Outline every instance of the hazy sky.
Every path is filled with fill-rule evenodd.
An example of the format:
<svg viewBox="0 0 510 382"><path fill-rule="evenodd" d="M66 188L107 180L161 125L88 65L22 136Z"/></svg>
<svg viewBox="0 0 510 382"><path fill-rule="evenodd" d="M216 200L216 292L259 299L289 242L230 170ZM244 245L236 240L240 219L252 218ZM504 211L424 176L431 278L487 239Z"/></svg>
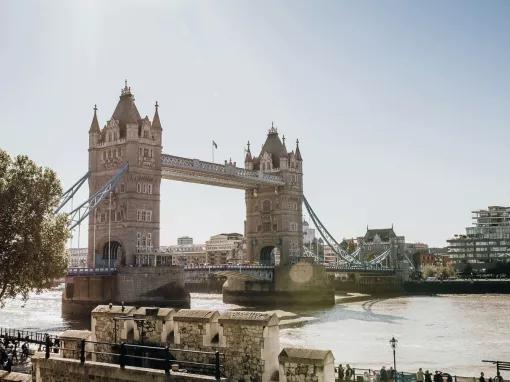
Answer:
<svg viewBox="0 0 510 382"><path fill-rule="evenodd" d="M440 246L470 223L470 211L490 205L510 205L510 179L508 175L510 131L510 1L146 1L0 1L0 147L15 155L22 153L58 171L65 189L87 171L88 130L96 102L101 126L111 117L125 78L132 87L140 113L152 118L154 101L159 100L165 153L211 160L211 140L218 142L217 160L229 159L243 162L243 149L248 139L257 155L272 120L286 136L289 150L298 137L304 161L305 194L322 220L337 238L362 235L367 227L387 227L394 223L396 232L410 241L421 241ZM243 231L244 193L240 191L163 180L161 202L161 244L172 244L179 235L192 235L198 242L222 231Z"/></svg>

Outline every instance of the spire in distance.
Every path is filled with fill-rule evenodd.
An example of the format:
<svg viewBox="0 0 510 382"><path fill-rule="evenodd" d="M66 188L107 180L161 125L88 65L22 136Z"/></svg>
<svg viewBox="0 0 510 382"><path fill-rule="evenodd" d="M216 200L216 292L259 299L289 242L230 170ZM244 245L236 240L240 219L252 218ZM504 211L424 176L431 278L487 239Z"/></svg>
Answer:
<svg viewBox="0 0 510 382"><path fill-rule="evenodd" d="M152 125L153 128L162 129L162 128L159 116L159 111L158 113L159 105L157 100L155 103L155 113L153 118Z"/></svg>
<svg viewBox="0 0 510 382"><path fill-rule="evenodd" d="M299 147L299 139L297 139L296 142L296 148L295 155L297 160L302 161L302 158Z"/></svg>
<svg viewBox="0 0 510 382"><path fill-rule="evenodd" d="M94 112L93 119L90 126L89 133L100 133L100 129L97 117L97 105L94 105L94 109L93 107Z"/></svg>

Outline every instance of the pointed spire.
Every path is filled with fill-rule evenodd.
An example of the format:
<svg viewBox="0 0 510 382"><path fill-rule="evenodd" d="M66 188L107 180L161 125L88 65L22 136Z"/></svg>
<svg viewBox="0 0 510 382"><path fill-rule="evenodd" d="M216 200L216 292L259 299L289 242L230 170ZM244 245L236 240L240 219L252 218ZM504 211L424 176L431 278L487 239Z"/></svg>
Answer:
<svg viewBox="0 0 510 382"><path fill-rule="evenodd" d="M158 101L156 101L155 106L155 113L153 119L152 126L153 128L162 129L162 127L161 125L158 111L159 107Z"/></svg>
<svg viewBox="0 0 510 382"><path fill-rule="evenodd" d="M299 147L299 139L297 139L296 142L296 148L295 155L297 160L302 161L302 158Z"/></svg>
<svg viewBox="0 0 510 382"><path fill-rule="evenodd" d="M251 161L252 159L250 148L250 143L248 140L247 145L246 154L245 158L245 162Z"/></svg>
<svg viewBox="0 0 510 382"><path fill-rule="evenodd" d="M94 105L93 111L94 109L94 114L89 131L89 133L100 133L100 129L97 117L97 105Z"/></svg>

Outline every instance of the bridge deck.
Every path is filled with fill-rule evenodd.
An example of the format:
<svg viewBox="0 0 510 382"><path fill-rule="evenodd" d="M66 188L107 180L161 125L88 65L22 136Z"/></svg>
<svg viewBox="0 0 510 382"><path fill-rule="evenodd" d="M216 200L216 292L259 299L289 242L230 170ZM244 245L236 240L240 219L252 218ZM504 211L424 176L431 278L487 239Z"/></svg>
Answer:
<svg viewBox="0 0 510 382"><path fill-rule="evenodd" d="M230 188L245 189L253 188L260 185L273 186L280 186L284 185L282 178L276 175L266 174L261 172L248 170L237 167L233 164L227 163L225 165L193 159L180 157L166 154L162 154L161 162L162 170L162 177L166 179L219 186Z"/></svg>

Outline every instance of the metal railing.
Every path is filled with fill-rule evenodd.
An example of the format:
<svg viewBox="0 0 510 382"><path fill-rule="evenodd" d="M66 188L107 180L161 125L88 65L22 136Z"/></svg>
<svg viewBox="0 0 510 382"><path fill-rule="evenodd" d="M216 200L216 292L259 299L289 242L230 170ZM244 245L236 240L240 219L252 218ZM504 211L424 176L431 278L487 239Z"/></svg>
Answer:
<svg viewBox="0 0 510 382"><path fill-rule="evenodd" d="M166 166L171 167L196 170L208 173L234 176L235 177L264 182L275 185L284 185L284 181L280 176L267 174L262 172L244 169L237 167L232 164L223 165L215 163L203 161L195 159L181 157L165 154L161 154L161 163L164 168Z"/></svg>
<svg viewBox="0 0 510 382"><path fill-rule="evenodd" d="M117 273L117 268L115 267L100 267L92 268L74 267L70 267L67 271L67 275L108 275Z"/></svg>
<svg viewBox="0 0 510 382"><path fill-rule="evenodd" d="M81 364L85 364L87 360L91 361L93 355L100 358L100 362L114 363L119 365L122 369L126 366L133 366L147 368L164 370L166 374L170 374L170 370L174 370L173 365L186 367L183 369L178 369L177 371L195 374L214 376L218 382L224 374L224 354L217 351L215 352L197 351L164 347L142 345L126 343L122 343L118 344L106 342L80 340L79 349L64 347L59 349L65 354L72 353L75 359L79 359ZM200 362L188 360L183 357L176 357L176 354L195 356L208 361ZM48 342L46 346L45 358L50 358L50 352L51 344ZM94 350L87 350L89 344L93 345Z"/></svg>
<svg viewBox="0 0 510 382"><path fill-rule="evenodd" d="M210 270L212 271L221 270L274 270L274 266L270 265L244 265L226 264L224 265L188 265L184 266L184 270Z"/></svg>
<svg viewBox="0 0 510 382"><path fill-rule="evenodd" d="M335 382L373 382L378 381L382 382L417 382L416 375L414 372L398 371L392 375L390 375L390 370L386 369L388 376L386 381L383 381L380 377L380 369L352 368L350 369L352 373L348 378L345 374L345 366L344 369L344 377L340 380L338 373L338 367L335 367ZM478 377L470 377L454 375L443 371L438 371L440 374L443 382L478 382ZM432 381L433 379L435 371L431 375ZM491 361L481 361L484 362L493 362ZM507 382L506 380L502 380L502 382Z"/></svg>
<svg viewBox="0 0 510 382"><path fill-rule="evenodd" d="M186 368L179 371L197 374L214 376L219 381L224 374L224 365L225 357L224 353L188 350L168 347L142 345L130 343L116 343L82 340L62 339L57 336L46 333L33 331L0 327L0 339L7 348L8 343L13 343L16 349L22 342L40 345L38 350L44 350L46 360L51 357L51 353L56 353L65 358L79 359L81 364L92 360L92 354L102 362L117 363L122 369L126 366L133 366L163 370L168 374L174 364ZM68 343L79 342L79 348L72 348ZM204 362L196 361L198 358ZM70 353L74 357L69 357Z"/></svg>

